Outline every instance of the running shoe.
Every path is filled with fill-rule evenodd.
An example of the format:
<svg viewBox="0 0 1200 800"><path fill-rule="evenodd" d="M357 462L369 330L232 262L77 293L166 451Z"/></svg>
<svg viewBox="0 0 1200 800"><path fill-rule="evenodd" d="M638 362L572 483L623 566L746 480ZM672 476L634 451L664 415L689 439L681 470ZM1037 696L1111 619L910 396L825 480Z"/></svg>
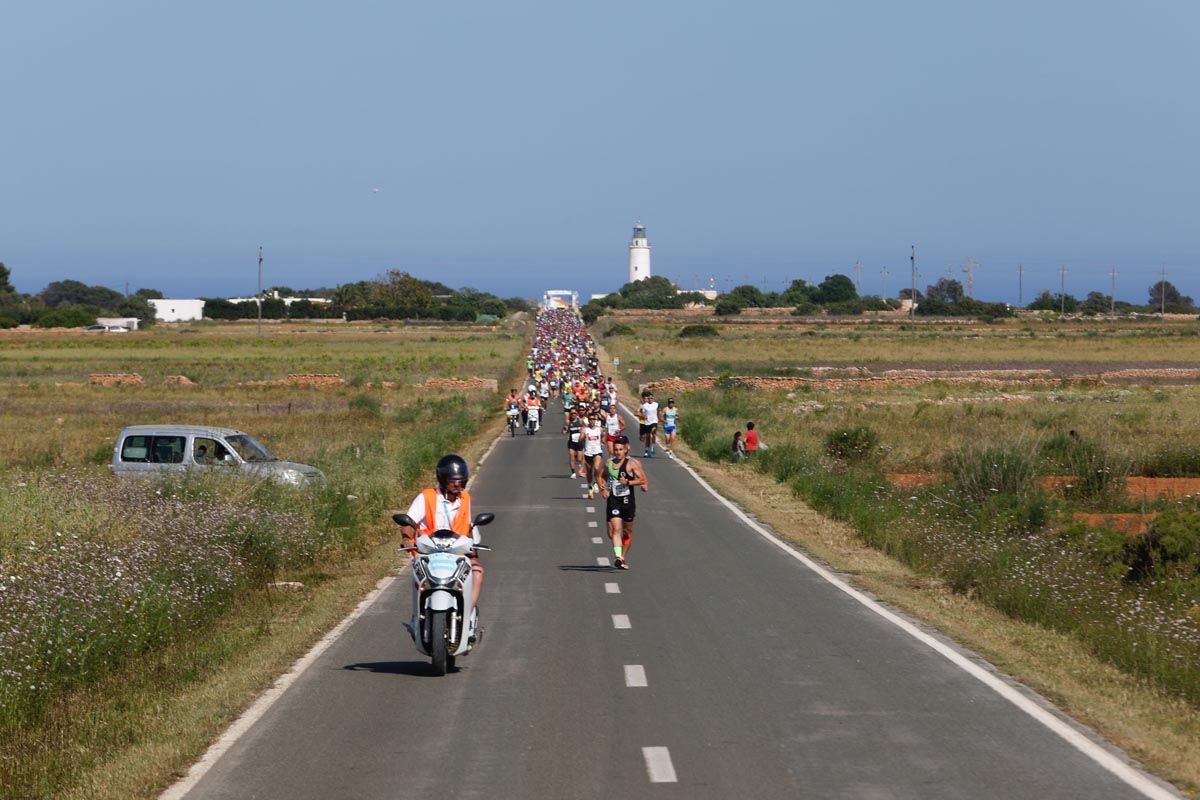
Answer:
<svg viewBox="0 0 1200 800"><path fill-rule="evenodd" d="M568 474L568 478L572 478L576 477L576 474L574 470L570 470Z"/></svg>
<svg viewBox="0 0 1200 800"><path fill-rule="evenodd" d="M628 570L629 567L626 561L622 557L617 557L614 562L614 568L622 570Z"/></svg>

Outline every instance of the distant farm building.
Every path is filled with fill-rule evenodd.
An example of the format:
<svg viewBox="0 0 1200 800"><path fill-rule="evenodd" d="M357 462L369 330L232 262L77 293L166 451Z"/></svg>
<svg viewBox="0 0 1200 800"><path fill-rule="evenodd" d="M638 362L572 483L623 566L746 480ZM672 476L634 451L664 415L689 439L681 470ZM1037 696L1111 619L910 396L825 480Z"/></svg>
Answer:
<svg viewBox="0 0 1200 800"><path fill-rule="evenodd" d="M151 299L147 301L154 307L156 314L156 320L164 322L175 322L194 321L203 319L204 299Z"/></svg>

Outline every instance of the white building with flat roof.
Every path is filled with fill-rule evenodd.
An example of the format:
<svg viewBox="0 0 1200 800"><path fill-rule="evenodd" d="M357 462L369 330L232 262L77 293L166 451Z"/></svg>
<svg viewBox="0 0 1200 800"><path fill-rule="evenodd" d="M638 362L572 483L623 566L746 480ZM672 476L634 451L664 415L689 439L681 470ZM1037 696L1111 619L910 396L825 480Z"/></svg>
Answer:
<svg viewBox="0 0 1200 800"><path fill-rule="evenodd" d="M205 301L201 299L149 299L148 302L154 307L157 321L168 322L194 321L203 319Z"/></svg>

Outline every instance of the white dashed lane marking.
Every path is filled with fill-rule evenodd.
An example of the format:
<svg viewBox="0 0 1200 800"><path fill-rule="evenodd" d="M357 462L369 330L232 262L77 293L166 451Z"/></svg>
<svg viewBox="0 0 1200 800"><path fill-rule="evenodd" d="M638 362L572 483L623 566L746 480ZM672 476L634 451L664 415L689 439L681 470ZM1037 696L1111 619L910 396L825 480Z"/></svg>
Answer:
<svg viewBox="0 0 1200 800"><path fill-rule="evenodd" d="M620 630L627 629L631 629L631 623L628 615L620 614L611 615L614 628Z"/></svg>
<svg viewBox="0 0 1200 800"><path fill-rule="evenodd" d="M601 537L592 537L590 541L594 544L602 544L603 540Z"/></svg>
<svg viewBox="0 0 1200 800"><path fill-rule="evenodd" d="M595 513L596 510L594 506L590 506L586 508L587 513Z"/></svg>
<svg viewBox="0 0 1200 800"><path fill-rule="evenodd" d="M598 566L605 567L611 566L610 560L606 557L597 557L596 561Z"/></svg>
<svg viewBox="0 0 1200 800"><path fill-rule="evenodd" d="M598 527L598 525L597 521L592 520L588 522L588 526L589 528L593 528Z"/></svg>
<svg viewBox="0 0 1200 800"><path fill-rule="evenodd" d="M648 683L644 667L641 665L624 665L625 683L627 687L636 688L647 687Z"/></svg>
<svg viewBox="0 0 1200 800"><path fill-rule="evenodd" d="M672 763L668 747L643 747L642 750L651 783L677 783L676 773Z"/></svg>
<svg viewBox="0 0 1200 800"><path fill-rule="evenodd" d="M620 588L618 584L614 582L609 582L605 583L605 593L612 594L620 594Z"/></svg>

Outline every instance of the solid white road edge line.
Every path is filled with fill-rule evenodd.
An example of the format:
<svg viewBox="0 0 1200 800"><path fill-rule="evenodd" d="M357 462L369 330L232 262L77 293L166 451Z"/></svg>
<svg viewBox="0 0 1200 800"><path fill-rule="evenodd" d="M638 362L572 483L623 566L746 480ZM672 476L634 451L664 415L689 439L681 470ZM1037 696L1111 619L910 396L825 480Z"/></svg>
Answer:
<svg viewBox="0 0 1200 800"><path fill-rule="evenodd" d="M703 487L754 531L862 605L935 651L1043 725L1114 776L1152 800L1178 800L1180 795L1160 784L1152 777L1126 762L997 676L974 663L965 656L883 606L762 527L726 498L721 495L687 463L677 457L674 461L686 470ZM622 404L627 413L633 414Z"/></svg>
<svg viewBox="0 0 1200 800"><path fill-rule="evenodd" d="M634 688L648 687L646 673L643 665L624 665L624 673L625 683L627 687Z"/></svg>
<svg viewBox="0 0 1200 800"><path fill-rule="evenodd" d="M268 689L232 724L188 771L185 777L170 787L159 796L159 800L182 800L207 772L241 736L255 724L312 663L316 661L386 590L395 580L407 571L407 565L399 575L386 577L380 580L373 589L354 610L331 630Z"/></svg>
<svg viewBox="0 0 1200 800"><path fill-rule="evenodd" d="M650 782L655 783L674 783L678 781L671 759L668 747L643 747L642 751Z"/></svg>
<svg viewBox="0 0 1200 800"><path fill-rule="evenodd" d="M620 589L619 584L612 582L605 582L605 592L608 594L620 594Z"/></svg>
<svg viewBox="0 0 1200 800"><path fill-rule="evenodd" d="M196 763L191 766L185 776L167 789L159 796L159 800L182 800L234 743L254 725L299 677L309 667L372 605L377 601L394 581L409 571L407 564L398 574L382 578L354 610L323 637L266 691L260 695L244 713L227 728ZM501 432L477 463L481 466L503 436Z"/></svg>
<svg viewBox="0 0 1200 800"><path fill-rule="evenodd" d="M631 629L631 623L629 617L623 614L615 614L611 616L614 629L624 630Z"/></svg>

